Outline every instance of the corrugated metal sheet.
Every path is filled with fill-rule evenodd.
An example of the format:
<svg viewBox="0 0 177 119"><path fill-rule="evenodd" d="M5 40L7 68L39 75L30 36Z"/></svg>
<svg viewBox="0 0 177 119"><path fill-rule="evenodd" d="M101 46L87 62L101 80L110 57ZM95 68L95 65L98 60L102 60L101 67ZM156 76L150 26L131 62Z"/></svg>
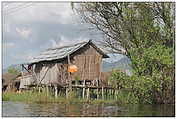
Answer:
<svg viewBox="0 0 177 119"><path fill-rule="evenodd" d="M32 60L27 63L28 64L37 63L43 61L50 61L58 59L60 59L64 58L73 53L87 44L90 43L93 45L98 52L102 54L104 58L108 58L110 56L108 56L102 52L102 50L100 49L92 43L91 42L91 40L88 40L90 41L75 44L73 45L60 47L52 48L46 50L42 52L37 56L32 59Z"/></svg>
<svg viewBox="0 0 177 119"><path fill-rule="evenodd" d="M51 48L46 50L42 52L37 56L32 59L29 63L36 63L42 61L49 61L59 59L61 59L66 57L68 57L66 56L71 54L82 47L88 43L89 42L81 42L83 43L79 43L71 46L67 46L56 48Z"/></svg>

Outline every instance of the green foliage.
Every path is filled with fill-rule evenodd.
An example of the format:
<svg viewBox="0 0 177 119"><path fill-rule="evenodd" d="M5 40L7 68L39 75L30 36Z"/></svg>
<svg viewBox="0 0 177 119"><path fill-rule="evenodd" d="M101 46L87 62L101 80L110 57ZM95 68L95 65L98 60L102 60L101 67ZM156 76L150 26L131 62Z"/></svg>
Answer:
<svg viewBox="0 0 177 119"><path fill-rule="evenodd" d="M121 73L116 73L114 72L110 80L114 87L120 86L123 88L131 88L134 96L137 96L140 103L149 102L147 103L152 103L156 102L155 99L160 98L162 103L166 100L174 97L173 93L169 92L174 92L174 88L173 84L174 78L174 42L175 24L174 13L175 4L171 2L167 3L163 2L159 2L143 3L137 2L131 3L125 2L111 2L109 3L97 2L95 3L81 3L77 11L81 16L85 22L90 23L97 29L103 33L106 39L104 40L106 41L104 45L112 48L116 50L120 49L115 44L121 45L126 51L125 55L126 54L131 60L133 71L133 76L128 77Z"/></svg>
<svg viewBox="0 0 177 119"><path fill-rule="evenodd" d="M159 78L160 74L154 74L154 76L153 77L149 76L138 76L134 74L135 75L129 76L125 76L127 75L121 72L113 72L111 77L109 79L112 85L115 86L119 87L120 90L118 95L118 100L123 103L151 103L149 104L155 103L154 100L154 94L152 93L157 92L162 93L162 85L163 83L171 85L170 84L171 80L170 77L163 80L160 80Z"/></svg>
<svg viewBox="0 0 177 119"><path fill-rule="evenodd" d="M68 104L77 103L89 103L93 104L108 103L116 103L116 101L114 100L100 100L102 99L96 100L90 100L75 98L74 96L67 99L65 97L61 96L59 96L56 98L51 94L47 95L46 92L41 92L41 93L34 91L24 91L26 92L18 93L13 92L3 93L2 98L3 101L16 101L27 102L48 103L70 103Z"/></svg>
<svg viewBox="0 0 177 119"><path fill-rule="evenodd" d="M12 67L8 69L8 73L16 75L20 73L19 70L16 69Z"/></svg>

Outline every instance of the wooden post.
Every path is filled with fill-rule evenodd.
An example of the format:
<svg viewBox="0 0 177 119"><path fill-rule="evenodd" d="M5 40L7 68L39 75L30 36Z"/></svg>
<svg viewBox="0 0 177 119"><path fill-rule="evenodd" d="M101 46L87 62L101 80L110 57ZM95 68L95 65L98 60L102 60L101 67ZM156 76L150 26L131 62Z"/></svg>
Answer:
<svg viewBox="0 0 177 119"><path fill-rule="evenodd" d="M88 100L90 96L89 92L90 93L89 87L87 90L87 100Z"/></svg>
<svg viewBox="0 0 177 119"><path fill-rule="evenodd" d="M47 96L49 96L49 88L47 84L46 89Z"/></svg>
<svg viewBox="0 0 177 119"><path fill-rule="evenodd" d="M105 99L107 99L107 89L105 89Z"/></svg>
<svg viewBox="0 0 177 119"><path fill-rule="evenodd" d="M57 98L58 93L57 86L53 87L55 88L55 98Z"/></svg>
<svg viewBox="0 0 177 119"><path fill-rule="evenodd" d="M68 72L69 82L69 95L71 93L72 89L72 82L70 72ZM70 65L70 57L68 53L68 65Z"/></svg>
<svg viewBox="0 0 177 119"><path fill-rule="evenodd" d="M40 87L38 87L38 91L40 94Z"/></svg>
<svg viewBox="0 0 177 119"><path fill-rule="evenodd" d="M68 98L68 88L66 86L66 98Z"/></svg>
<svg viewBox="0 0 177 119"><path fill-rule="evenodd" d="M83 90L82 94L83 100L85 96L85 80L84 78L83 86Z"/></svg>
<svg viewBox="0 0 177 119"><path fill-rule="evenodd" d="M98 78L97 80L97 99L99 99L99 91L98 86L99 86L98 82Z"/></svg>
<svg viewBox="0 0 177 119"><path fill-rule="evenodd" d="M90 63L91 59L90 61L91 57L90 55L89 57L89 81L90 79Z"/></svg>
<svg viewBox="0 0 177 119"><path fill-rule="evenodd" d="M115 98L117 101L117 89L115 89Z"/></svg>
<svg viewBox="0 0 177 119"><path fill-rule="evenodd" d="M104 101L104 88L102 86L102 98Z"/></svg>
<svg viewBox="0 0 177 119"><path fill-rule="evenodd" d="M114 88L113 92L113 96L114 98L113 99L117 98L116 97L116 93Z"/></svg>

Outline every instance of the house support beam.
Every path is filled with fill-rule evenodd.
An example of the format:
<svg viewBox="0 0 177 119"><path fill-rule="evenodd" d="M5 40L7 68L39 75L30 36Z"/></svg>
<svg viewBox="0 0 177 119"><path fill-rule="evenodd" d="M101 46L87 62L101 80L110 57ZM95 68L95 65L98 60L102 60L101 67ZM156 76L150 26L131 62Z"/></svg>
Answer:
<svg viewBox="0 0 177 119"><path fill-rule="evenodd" d="M102 86L102 98L104 101L104 88Z"/></svg>
<svg viewBox="0 0 177 119"><path fill-rule="evenodd" d="M57 86L54 86L55 92L55 98L59 97L58 96L58 90Z"/></svg>
<svg viewBox="0 0 177 119"><path fill-rule="evenodd" d="M90 88L87 88L87 101L89 99L90 95Z"/></svg>
<svg viewBox="0 0 177 119"><path fill-rule="evenodd" d="M82 97L84 100L85 94L85 79L83 82L83 88Z"/></svg>

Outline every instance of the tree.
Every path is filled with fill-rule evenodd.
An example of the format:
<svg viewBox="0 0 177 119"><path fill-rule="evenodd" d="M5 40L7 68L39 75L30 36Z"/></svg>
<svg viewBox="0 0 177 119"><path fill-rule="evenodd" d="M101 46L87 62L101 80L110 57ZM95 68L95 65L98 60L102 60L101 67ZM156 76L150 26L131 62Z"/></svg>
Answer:
<svg viewBox="0 0 177 119"><path fill-rule="evenodd" d="M8 73L16 75L20 73L18 70L12 67L11 66L8 70Z"/></svg>
<svg viewBox="0 0 177 119"><path fill-rule="evenodd" d="M174 43L175 21L174 17L175 13L175 3L169 2L158 2L141 3L117 2L97 2L95 3L80 3L75 9L81 17L83 21L91 24L97 29L103 33L105 38L102 42L105 47L109 47L119 52L120 50L118 46L120 46L124 48L126 52L124 54L130 58L132 66L134 73L133 77L137 78L139 82L147 83L147 80L151 80L151 87L149 92L155 91L164 103L170 97L175 97L170 95L169 95L172 88L174 92L174 88ZM141 94L141 92L139 91L136 93ZM152 92L150 97L153 96ZM132 80L132 78L129 79Z"/></svg>

